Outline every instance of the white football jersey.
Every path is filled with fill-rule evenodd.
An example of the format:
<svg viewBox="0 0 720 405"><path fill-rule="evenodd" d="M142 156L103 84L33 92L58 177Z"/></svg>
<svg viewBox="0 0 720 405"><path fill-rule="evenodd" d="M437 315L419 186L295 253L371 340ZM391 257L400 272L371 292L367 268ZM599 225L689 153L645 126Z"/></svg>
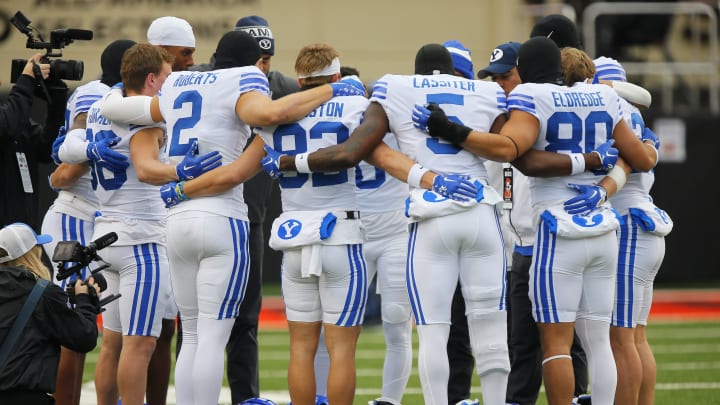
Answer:
<svg viewBox="0 0 720 405"><path fill-rule="evenodd" d="M638 205L652 200L649 194L654 182L655 175L653 170L646 172L641 172L633 169L627 179L626 183L623 188L610 198L612 206L622 213L626 213L628 209ZM639 140L646 125L645 124L639 110L625 100L621 98L621 105L623 109L624 118L635 133Z"/></svg>
<svg viewBox="0 0 720 405"><path fill-rule="evenodd" d="M255 66L242 67L202 72L191 71L173 72L165 81L158 95L160 109L165 120L168 137L165 150L172 164L181 162L189 147L191 140L198 139L199 155L215 150L221 153L223 166L239 158L251 135L250 127L238 118L235 111L236 103L241 94L251 91L258 91L269 96L269 86L266 76ZM170 215L186 211L204 211L239 219L247 219L247 209L243 197L243 188L242 184L215 196L194 198L170 208Z"/></svg>
<svg viewBox="0 0 720 405"><path fill-rule="evenodd" d="M474 177L488 177L483 164L484 159L472 153L438 138L433 138L413 126L411 115L415 104L424 105L430 103L437 103L451 119L476 130L488 132L496 118L506 112L506 98L502 89L494 82L475 80L470 80L452 75L442 74L438 75L385 75L375 83L370 101L379 103L384 109L387 115L391 132L396 136L400 151L429 169L441 174L465 174Z"/></svg>
<svg viewBox="0 0 720 405"><path fill-rule="evenodd" d="M266 144L279 152L292 155L314 151L344 142L360 124L363 114L369 103L367 98L360 96L345 96L333 98L318 107L312 112L296 123L261 128L258 133ZM350 210L358 210L355 192L355 167L335 172L327 172L284 174L279 180L283 211L331 209Z"/></svg>
<svg viewBox="0 0 720 405"><path fill-rule="evenodd" d="M69 131L76 116L82 113L87 113L93 103L101 99L111 88L98 80L94 80L76 88L67 101L67 107L65 113L65 128ZM69 187L60 192L65 191L76 195L93 204L99 204L91 185L91 174L88 172L83 175Z"/></svg>
<svg viewBox="0 0 720 405"><path fill-rule="evenodd" d="M358 206L362 214L369 213L378 213L402 210L404 211L405 207L405 201L408 196L408 185L388 174L384 171L362 160L355 168L357 195ZM396 138L390 133L387 133L383 140L387 145L396 150L399 149Z"/></svg>
<svg viewBox="0 0 720 405"><path fill-rule="evenodd" d="M88 111L87 124L90 141L96 141L117 136L122 139L111 149L129 158L130 166L124 170L112 171L98 163L90 161L93 187L100 203L100 210L104 219L122 219L129 218L143 220L164 220L166 215L164 204L160 196L159 187L138 181L137 173L130 159L130 140L139 131L148 126L119 123L112 123L100 114L100 102L95 102ZM163 124L154 124L161 127Z"/></svg>
<svg viewBox="0 0 720 405"><path fill-rule="evenodd" d="M527 83L518 85L508 96L508 109L525 111L533 115L539 120L540 130L533 148L560 153L587 153L611 139L613 130L623 117L618 95L608 86L577 83L571 87L548 84ZM567 183L592 184L600 180L605 173L586 171L576 175L540 178L532 176L529 180L533 207L544 201L564 201L577 195L576 191L568 187Z"/></svg>

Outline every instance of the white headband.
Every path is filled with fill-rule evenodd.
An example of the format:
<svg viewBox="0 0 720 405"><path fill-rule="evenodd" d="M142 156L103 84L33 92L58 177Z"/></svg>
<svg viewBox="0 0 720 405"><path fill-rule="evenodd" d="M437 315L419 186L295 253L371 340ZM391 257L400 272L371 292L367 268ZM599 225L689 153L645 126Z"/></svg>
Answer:
<svg viewBox="0 0 720 405"><path fill-rule="evenodd" d="M329 65L322 69L312 72L308 74L298 74L298 78L303 79L303 78L323 76L329 76L335 74L340 73L340 63L339 58L335 57Z"/></svg>

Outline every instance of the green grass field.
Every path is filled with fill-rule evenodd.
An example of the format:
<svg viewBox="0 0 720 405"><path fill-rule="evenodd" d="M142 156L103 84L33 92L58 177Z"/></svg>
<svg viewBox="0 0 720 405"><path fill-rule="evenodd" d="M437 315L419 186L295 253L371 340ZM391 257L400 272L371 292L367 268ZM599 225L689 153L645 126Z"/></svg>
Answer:
<svg viewBox="0 0 720 405"><path fill-rule="evenodd" d="M704 322L686 323L682 322L664 323L655 322L648 327L649 340L654 350L658 366L658 376L655 405L720 404L720 322ZM286 377L288 358L288 334L286 330L262 330L260 334L261 390L263 395L282 404L288 400ZM384 354L384 342L381 327L366 327L360 338L357 359L357 387L356 404L364 404L380 395L382 365ZM417 352L415 352L414 368L403 400L405 404L423 404L417 369ZM87 383L83 396L83 404L94 404L95 400L91 382L98 349L89 354L84 379ZM479 380L476 375L473 385L473 397L481 398ZM229 404L229 394L225 389L220 403ZM174 404L174 394L171 387L168 404ZM548 404L542 393L538 404ZM417 348L417 334L415 334L414 343Z"/></svg>

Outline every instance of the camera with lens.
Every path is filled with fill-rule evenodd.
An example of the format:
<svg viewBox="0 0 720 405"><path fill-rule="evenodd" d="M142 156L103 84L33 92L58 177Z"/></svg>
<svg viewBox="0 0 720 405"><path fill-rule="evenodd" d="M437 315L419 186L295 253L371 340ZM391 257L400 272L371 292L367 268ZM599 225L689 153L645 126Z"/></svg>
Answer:
<svg viewBox="0 0 720 405"><path fill-rule="evenodd" d="M41 62L50 64L50 75L47 81L68 80L82 80L84 69L84 62L79 60L50 59L62 57L61 49L76 40L90 40L94 37L92 30L76 29L56 29L51 31L49 43L45 41L40 33L34 34L35 28L30 25L31 21L21 12L19 11L9 20L17 29L28 37L25 48L32 49L44 49L46 52ZM27 59L13 59L11 66L11 82L15 83L27 64ZM39 67L36 66L35 76L47 95L42 78L39 72Z"/></svg>
<svg viewBox="0 0 720 405"><path fill-rule="evenodd" d="M88 279L83 279L83 269L89 266L91 262L98 261L103 263L100 266L91 270L89 276L92 276L99 287L101 292L107 288L107 282L104 277L100 272L111 265L104 262L97 252L117 241L118 237L115 232L111 232L102 236L85 246L76 241L61 241L57 244L53 253L52 261L58 262L56 280L64 280L74 275L85 283ZM99 300L99 306L101 307L119 298L121 294L114 294ZM70 299L70 302L74 304L74 283L68 283L66 287L66 291ZM93 288L89 289L91 295L97 293Z"/></svg>

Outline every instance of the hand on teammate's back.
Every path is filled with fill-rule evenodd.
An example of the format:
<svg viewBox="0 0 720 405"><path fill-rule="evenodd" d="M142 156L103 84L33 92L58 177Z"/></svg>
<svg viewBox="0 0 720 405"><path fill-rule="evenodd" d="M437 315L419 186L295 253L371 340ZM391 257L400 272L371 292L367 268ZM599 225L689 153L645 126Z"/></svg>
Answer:
<svg viewBox="0 0 720 405"><path fill-rule="evenodd" d="M457 145L465 142L472 129L452 121L438 105L434 103L429 103L424 107L416 104L413 110L412 119L415 127L425 131L431 136L443 139Z"/></svg>
<svg viewBox="0 0 720 405"><path fill-rule="evenodd" d="M283 154L275 150L269 146L265 144L264 149L266 153L266 156L262 158L261 162L263 170L273 179L277 179L282 176L282 172L279 167L280 163L280 158Z"/></svg>
<svg viewBox="0 0 720 405"><path fill-rule="evenodd" d="M208 171L218 167L222 165L222 157L218 151L212 151L198 157L198 142L196 138L192 142L189 149L184 158L176 167L176 172L178 176L179 180L189 180L199 176Z"/></svg>
<svg viewBox="0 0 720 405"><path fill-rule="evenodd" d="M608 171L614 167L618 159L619 155L617 149L613 147L614 139L612 139L604 143L599 146L594 150L590 153L596 154L600 160L601 164L600 170Z"/></svg>
<svg viewBox="0 0 720 405"><path fill-rule="evenodd" d="M586 185L570 183L567 185L577 191L579 195L564 202L564 207L565 211L572 215L587 215L603 204L607 199L607 191L602 186L596 185Z"/></svg>
<svg viewBox="0 0 720 405"><path fill-rule="evenodd" d="M118 152L111 149L114 146L122 139L116 136L114 137L110 137L89 143L86 151L87 157L100 165L114 171L119 171L127 169L129 166L129 161L128 157Z"/></svg>
<svg viewBox="0 0 720 405"><path fill-rule="evenodd" d="M433 191L447 198L458 201L468 201L472 199L476 199L480 194L480 190L474 183L470 181L470 177L466 175L451 175L445 176L441 175L437 175L433 181Z"/></svg>

